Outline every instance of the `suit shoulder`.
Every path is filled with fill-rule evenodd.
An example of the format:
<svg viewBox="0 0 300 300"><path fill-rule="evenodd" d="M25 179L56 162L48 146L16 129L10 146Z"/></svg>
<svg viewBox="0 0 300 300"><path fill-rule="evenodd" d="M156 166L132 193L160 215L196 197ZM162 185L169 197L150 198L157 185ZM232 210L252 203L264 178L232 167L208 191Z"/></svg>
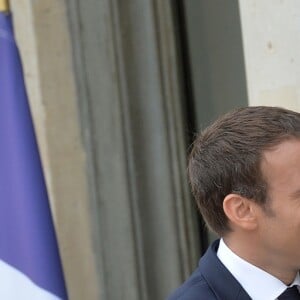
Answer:
<svg viewBox="0 0 300 300"><path fill-rule="evenodd" d="M213 292L210 288L206 281L197 269L192 276L186 280L183 284L168 297L167 300L209 300L216 299L216 297Z"/></svg>

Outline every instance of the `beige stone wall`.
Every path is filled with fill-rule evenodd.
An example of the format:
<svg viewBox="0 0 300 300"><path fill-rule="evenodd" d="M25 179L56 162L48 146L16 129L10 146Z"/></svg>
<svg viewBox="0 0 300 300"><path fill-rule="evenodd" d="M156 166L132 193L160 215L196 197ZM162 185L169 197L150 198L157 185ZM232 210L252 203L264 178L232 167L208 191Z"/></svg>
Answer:
<svg viewBox="0 0 300 300"><path fill-rule="evenodd" d="M266 0L239 0L241 18L247 81L247 85L250 105L260 105L281 106L300 111L300 33L299 29L300 25L300 2L296 0L285 1L281 0L270 1Z"/></svg>
<svg viewBox="0 0 300 300"><path fill-rule="evenodd" d="M92 239L92 227L90 215L89 198L87 186L85 151L81 139L77 106L76 92L73 73L70 40L67 21L65 2L58 0L45 0L41 1L23 0L10 0L14 18L14 27L24 65L25 78L45 173L48 190L56 227L69 295L71 300L94 299L100 299L97 281L97 274Z"/></svg>

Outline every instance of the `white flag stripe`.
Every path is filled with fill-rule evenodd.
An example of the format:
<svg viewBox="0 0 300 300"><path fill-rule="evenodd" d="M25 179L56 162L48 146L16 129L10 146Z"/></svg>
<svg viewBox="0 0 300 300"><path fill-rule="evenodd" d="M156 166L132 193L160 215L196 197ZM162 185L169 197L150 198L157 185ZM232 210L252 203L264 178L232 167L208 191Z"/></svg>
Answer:
<svg viewBox="0 0 300 300"><path fill-rule="evenodd" d="M0 299L13 300L60 300L62 299L41 288L37 285L27 276L15 268L11 266L2 260L0 260Z"/></svg>

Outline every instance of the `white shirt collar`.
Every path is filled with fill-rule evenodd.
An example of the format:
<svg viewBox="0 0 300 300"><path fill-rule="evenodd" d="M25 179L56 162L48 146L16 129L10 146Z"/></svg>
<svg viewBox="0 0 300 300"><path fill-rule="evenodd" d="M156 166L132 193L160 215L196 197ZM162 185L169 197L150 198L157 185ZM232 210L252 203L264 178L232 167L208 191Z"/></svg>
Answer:
<svg viewBox="0 0 300 300"><path fill-rule="evenodd" d="M243 259L238 256L229 249L221 238L217 254L219 259L237 280L248 294L253 300L272 300L276 299L280 294L284 292L287 287L284 283L275 277L261 269L249 263ZM300 282L300 277L298 272L296 278L290 286L297 285L299 290Z"/></svg>

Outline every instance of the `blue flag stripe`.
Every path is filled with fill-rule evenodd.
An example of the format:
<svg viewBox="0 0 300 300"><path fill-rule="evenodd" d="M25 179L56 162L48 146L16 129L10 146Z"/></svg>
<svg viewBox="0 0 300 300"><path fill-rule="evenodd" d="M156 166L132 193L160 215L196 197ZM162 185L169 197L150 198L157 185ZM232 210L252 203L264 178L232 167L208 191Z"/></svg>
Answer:
<svg viewBox="0 0 300 300"><path fill-rule="evenodd" d="M18 269L29 277L39 286L58 296L63 299L67 299L63 276L54 229L51 216L43 174L25 89L21 64L18 50L14 41L11 16L0 12L0 259Z"/></svg>

